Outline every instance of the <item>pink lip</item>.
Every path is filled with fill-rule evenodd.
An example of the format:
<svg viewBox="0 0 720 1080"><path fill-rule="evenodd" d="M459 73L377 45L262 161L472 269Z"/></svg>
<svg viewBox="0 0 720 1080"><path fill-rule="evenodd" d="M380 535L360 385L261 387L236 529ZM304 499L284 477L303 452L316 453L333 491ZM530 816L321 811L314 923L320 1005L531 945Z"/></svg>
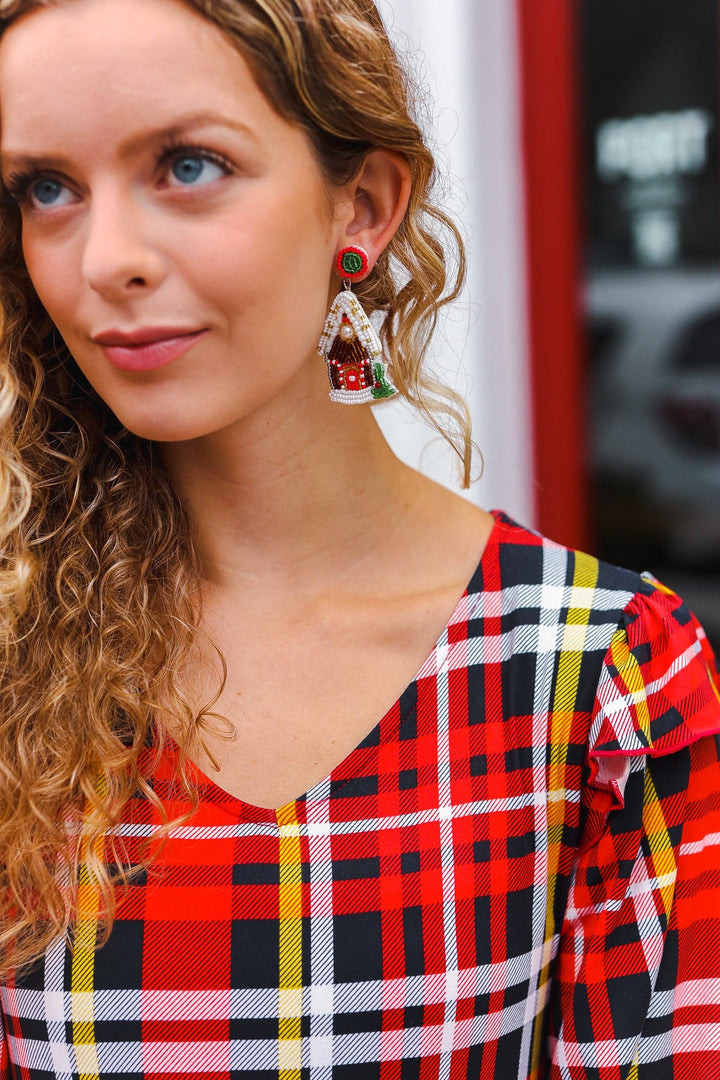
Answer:
<svg viewBox="0 0 720 1080"><path fill-rule="evenodd" d="M208 330L202 329L189 332L175 329L146 328L132 333L113 331L95 336L93 340L102 347L103 353L110 364L119 369L127 371L143 371L155 369L170 363L189 350Z"/></svg>

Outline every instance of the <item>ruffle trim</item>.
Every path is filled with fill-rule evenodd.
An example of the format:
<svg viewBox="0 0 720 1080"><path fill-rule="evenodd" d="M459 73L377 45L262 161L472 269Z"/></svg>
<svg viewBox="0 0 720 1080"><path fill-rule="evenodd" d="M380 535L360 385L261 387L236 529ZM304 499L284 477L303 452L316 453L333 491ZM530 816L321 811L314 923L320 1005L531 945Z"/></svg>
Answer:
<svg viewBox="0 0 720 1080"><path fill-rule="evenodd" d="M675 594L648 575L644 577L641 588L629 603L606 654L597 691L590 732L588 757L590 786L612 796L606 810L624 806L624 786L633 767L642 767L639 757L671 754L705 736L720 733L720 682L714 657L703 628Z"/></svg>

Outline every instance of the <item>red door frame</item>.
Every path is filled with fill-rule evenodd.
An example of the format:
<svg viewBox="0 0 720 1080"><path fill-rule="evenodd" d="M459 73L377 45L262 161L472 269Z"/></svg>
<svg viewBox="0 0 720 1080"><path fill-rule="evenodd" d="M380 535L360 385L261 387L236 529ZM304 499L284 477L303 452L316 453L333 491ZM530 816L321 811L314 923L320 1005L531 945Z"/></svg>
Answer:
<svg viewBox="0 0 720 1080"><path fill-rule="evenodd" d="M528 305L534 432L534 460L537 489L537 522L541 532L569 546L587 548L589 541L589 505L586 463L586 411L583 381L583 348L581 326L581 291L578 81L576 65L575 0L516 0L520 49L521 115L526 181L525 213L526 225Z"/></svg>

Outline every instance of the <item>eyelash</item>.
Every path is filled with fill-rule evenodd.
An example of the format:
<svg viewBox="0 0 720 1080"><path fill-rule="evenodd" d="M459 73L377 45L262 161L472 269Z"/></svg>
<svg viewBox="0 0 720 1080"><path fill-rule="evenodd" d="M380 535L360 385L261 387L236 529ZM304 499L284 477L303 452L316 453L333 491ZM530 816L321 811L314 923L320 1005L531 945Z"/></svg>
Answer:
<svg viewBox="0 0 720 1080"><path fill-rule="evenodd" d="M5 187L7 192L15 202L21 205L26 202L28 189L33 181L45 174L29 172L18 172L9 176L5 182Z"/></svg>
<svg viewBox="0 0 720 1080"><path fill-rule="evenodd" d="M178 140L165 143L161 148L157 160L157 169L169 169L173 161L184 156L194 156L213 163L230 174L235 170L231 160L221 153L195 144L189 144ZM14 201L21 207L29 202L29 190L32 184L42 179L57 179L51 172L35 171L12 173L5 182L5 189Z"/></svg>
<svg viewBox="0 0 720 1080"><path fill-rule="evenodd" d="M172 161L184 156L191 157L197 157L215 164L229 174L234 171L233 163L226 156L219 152L199 145L186 143L179 140L175 141L169 140L161 149L157 164L158 168L168 168Z"/></svg>

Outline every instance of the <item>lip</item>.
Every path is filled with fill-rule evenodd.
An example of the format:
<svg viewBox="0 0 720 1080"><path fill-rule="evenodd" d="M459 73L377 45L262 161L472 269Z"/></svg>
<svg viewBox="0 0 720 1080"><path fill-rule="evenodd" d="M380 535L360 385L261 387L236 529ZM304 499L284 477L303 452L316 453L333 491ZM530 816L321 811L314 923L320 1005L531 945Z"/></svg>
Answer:
<svg viewBox="0 0 720 1080"><path fill-rule="evenodd" d="M94 336L93 341L101 347L106 358L111 365L121 370L130 371L145 371L158 368L170 363L186 352L208 331L204 328L189 331L179 328L155 328L149 327L130 332L112 330Z"/></svg>

